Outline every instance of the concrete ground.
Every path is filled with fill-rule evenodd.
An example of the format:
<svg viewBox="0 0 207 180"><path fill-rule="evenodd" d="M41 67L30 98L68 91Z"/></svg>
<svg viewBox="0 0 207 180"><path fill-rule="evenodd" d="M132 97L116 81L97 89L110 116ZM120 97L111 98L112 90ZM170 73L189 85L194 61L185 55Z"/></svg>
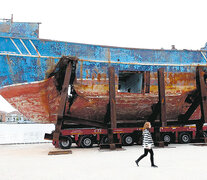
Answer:
<svg viewBox="0 0 207 180"><path fill-rule="evenodd" d="M142 160L139 167L137 167L134 161L143 153L143 147L136 145L128 147L124 147L120 150L111 151L107 150L101 150L97 147L86 149L71 147L72 154L60 155L48 155L48 152L55 149L52 144L48 143L44 144L34 144L12 145L0 145L0 180L21 180L25 179L34 180L80 180L109 180L113 179L122 180L146 180L150 179L157 180L206 180L207 178L206 168L207 158L207 146L195 146L191 144L182 145L180 144L174 144L164 148L154 148L155 162L159 167L154 169L150 165L150 161L149 156Z"/></svg>

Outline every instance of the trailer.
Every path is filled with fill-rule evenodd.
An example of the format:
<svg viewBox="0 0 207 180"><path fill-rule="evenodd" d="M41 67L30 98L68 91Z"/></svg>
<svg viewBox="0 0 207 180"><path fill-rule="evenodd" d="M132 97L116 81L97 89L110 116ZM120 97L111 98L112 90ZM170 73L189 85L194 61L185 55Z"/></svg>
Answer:
<svg viewBox="0 0 207 180"><path fill-rule="evenodd" d="M74 142L78 147L85 148L89 148L93 146L94 145L103 145L101 146L107 145L108 141L108 134L107 129L88 128L77 128L73 129L62 129L61 132L59 144L62 149L69 149L72 145ZM177 126L167 127L160 127L160 131L161 139L165 144L166 145L170 143L185 143L198 142L198 140L196 136L196 127L195 125L191 125L189 126L185 126L181 127ZM136 127L132 127L134 128L117 128L113 129L113 133L115 141L115 143L121 143L121 145L126 146L130 146L136 144L141 144L142 142L142 128ZM207 125L203 125L203 133L204 137L207 137ZM46 134L45 139L52 139L52 135ZM154 128L151 128L150 131L151 132L153 137L155 137L154 130Z"/></svg>

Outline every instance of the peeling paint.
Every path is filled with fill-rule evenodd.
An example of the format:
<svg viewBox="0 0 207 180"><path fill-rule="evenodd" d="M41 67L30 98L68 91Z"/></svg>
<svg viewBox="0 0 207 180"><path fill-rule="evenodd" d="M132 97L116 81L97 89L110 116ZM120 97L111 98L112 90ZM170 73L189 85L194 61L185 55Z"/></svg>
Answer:
<svg viewBox="0 0 207 180"><path fill-rule="evenodd" d="M78 56L79 60L76 70L76 80L74 83L74 89L77 93L77 97L70 108L70 112L73 116L102 121L106 112L106 108L108 101L108 93L109 89L108 82L108 74L107 70L109 66L113 66L115 70L115 76L117 103L117 118L121 120L140 119L146 119L152 111L151 108L152 104L156 103L158 99L158 86L157 71L160 67L165 69L165 83L167 107L167 118L172 119L177 118L179 114L185 112L189 106L185 101L187 94L196 89L195 72L197 65L202 66L205 72L207 71L207 64L206 60L207 54L206 47L199 51L187 50L171 50L124 48L66 42L38 39L39 27L38 23L29 24L27 23L19 23L7 22L3 24L0 22L0 36L4 36L6 32L8 37L0 37L0 93L13 105L27 116L30 116L38 122L54 122L59 101L59 93L54 87L56 83L53 78L46 78L54 69L60 58L64 55ZM119 73L124 71L133 73L136 72L143 72L150 71L150 93L127 93L119 92ZM201 117L197 109L191 118L197 118ZM33 107L32 112L29 108ZM15 85L10 87L7 85Z"/></svg>
<svg viewBox="0 0 207 180"><path fill-rule="evenodd" d="M8 21L0 22L0 36L14 37L29 38L39 38L39 25L40 23L21 22L13 22L10 20L6 20Z"/></svg>

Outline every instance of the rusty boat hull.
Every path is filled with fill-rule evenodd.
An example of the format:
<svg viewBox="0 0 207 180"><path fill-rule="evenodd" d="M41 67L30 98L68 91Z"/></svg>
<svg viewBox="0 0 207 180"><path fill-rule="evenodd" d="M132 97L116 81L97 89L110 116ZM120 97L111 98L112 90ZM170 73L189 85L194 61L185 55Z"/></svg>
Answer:
<svg viewBox="0 0 207 180"><path fill-rule="evenodd" d="M0 90L0 94L15 108L25 116L27 117L34 122L41 123L55 123L56 119L56 113L58 109L60 98L59 94L56 89L54 85L53 78L50 78L50 79L39 82L32 83L26 84L19 84L12 86L5 87L1 89Z"/></svg>
<svg viewBox="0 0 207 180"><path fill-rule="evenodd" d="M118 122L125 121L137 121L146 120L152 112L152 105L158 102L158 87L157 70L164 67L165 75L166 103L167 113L167 120L177 120L179 115L184 114L190 105L187 101L188 97L196 90L196 78L195 74L197 66L202 66L205 73L207 65L207 46L199 50L175 50L127 48L85 44L39 39L39 23L16 23L9 20L5 22L0 22L0 30L6 30L0 33L0 94L10 103L23 114L34 122L47 123L56 123L58 107L60 102L61 92L57 87L58 80L50 73L59 71L56 64L60 62L62 56L75 56L79 58L76 69L74 82L71 86L75 94L69 95L69 99L66 105L65 113L71 117L101 122L105 122L105 117L107 110L109 87L108 67L113 66L115 70L117 117ZM200 119L201 116L199 106L190 119Z"/></svg>
<svg viewBox="0 0 207 180"><path fill-rule="evenodd" d="M12 105L28 118L37 123L56 123L58 111L61 95L60 91L57 87L57 78L51 73L50 77L42 81L38 81L34 83L28 83L12 85L0 89L0 94ZM95 122L106 123L107 106L109 101L109 86L108 77L106 77L107 72L100 75L101 78L88 79L78 78L77 69L73 84L72 84L75 95L68 94L75 97L69 99L66 104L65 114L74 118L90 120ZM150 73L150 91L146 93L146 76L145 72L141 71L143 75L141 89L140 93L120 92L119 86L120 82L120 74L116 74L115 82L116 92L116 111L118 123L124 123L131 122L135 123L140 121L144 121L148 119L152 112L152 105L158 103L158 93L157 76L155 72ZM166 97L166 117L168 121L173 120L177 120L180 115L185 113L191 104L186 102L187 97L196 89L195 77L195 73L178 73L166 72L165 75ZM200 106L193 114L190 119L192 120L201 119ZM52 72L58 72L59 68L56 67Z"/></svg>

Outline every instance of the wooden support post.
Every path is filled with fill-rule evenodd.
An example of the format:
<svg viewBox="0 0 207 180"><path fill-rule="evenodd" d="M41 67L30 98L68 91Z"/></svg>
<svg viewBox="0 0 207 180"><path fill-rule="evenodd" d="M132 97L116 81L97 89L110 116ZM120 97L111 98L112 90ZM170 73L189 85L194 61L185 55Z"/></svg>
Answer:
<svg viewBox="0 0 207 180"><path fill-rule="evenodd" d="M53 143L57 149L58 147L59 149L59 139L62 125L63 121L63 117L65 109L65 105L68 93L68 88L70 81L72 69L72 65L70 61L66 69L64 80L62 87L61 96L58 112L57 122L55 128L55 130L53 136Z"/></svg>

